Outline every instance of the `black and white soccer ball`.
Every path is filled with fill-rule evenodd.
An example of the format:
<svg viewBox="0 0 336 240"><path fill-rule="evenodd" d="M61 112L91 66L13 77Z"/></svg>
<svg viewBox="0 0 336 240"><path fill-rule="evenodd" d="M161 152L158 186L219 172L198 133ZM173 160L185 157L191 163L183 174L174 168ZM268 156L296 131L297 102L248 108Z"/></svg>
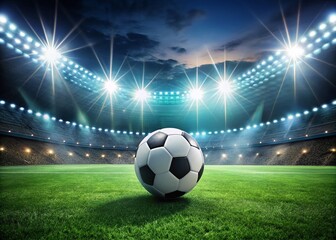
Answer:
<svg viewBox="0 0 336 240"><path fill-rule="evenodd" d="M135 171L138 179L144 188L153 195L165 198L177 198L192 190L196 185L202 176L204 168L204 157L201 149L195 139L185 132L181 130L173 128L164 128L151 133L140 142L136 155L135 164Z"/></svg>

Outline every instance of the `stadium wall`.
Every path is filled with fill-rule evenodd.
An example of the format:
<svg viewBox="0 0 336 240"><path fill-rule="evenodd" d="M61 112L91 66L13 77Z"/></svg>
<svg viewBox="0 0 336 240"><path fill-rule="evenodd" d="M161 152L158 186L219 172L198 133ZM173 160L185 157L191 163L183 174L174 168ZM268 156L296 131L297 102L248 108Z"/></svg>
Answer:
<svg viewBox="0 0 336 240"><path fill-rule="evenodd" d="M212 149L203 149L206 164L221 165L228 165L232 164L245 165L336 165L336 136L326 137L310 140L291 143L272 145L256 147ZM0 135L0 165L29 165L52 164L134 164L135 151L124 151L109 149L99 149L44 142L16 137Z"/></svg>

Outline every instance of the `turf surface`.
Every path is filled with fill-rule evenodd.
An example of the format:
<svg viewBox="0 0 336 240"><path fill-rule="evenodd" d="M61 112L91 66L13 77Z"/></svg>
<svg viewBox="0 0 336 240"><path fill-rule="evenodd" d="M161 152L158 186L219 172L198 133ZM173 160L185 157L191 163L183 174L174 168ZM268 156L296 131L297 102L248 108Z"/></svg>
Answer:
<svg viewBox="0 0 336 240"><path fill-rule="evenodd" d="M2 239L133 239L275 239L335 239L336 213L336 167L252 166L206 166L202 179L193 191L178 200L167 202L158 200L150 196L138 183L131 165L59 165L49 166L0 167L0 235Z"/></svg>

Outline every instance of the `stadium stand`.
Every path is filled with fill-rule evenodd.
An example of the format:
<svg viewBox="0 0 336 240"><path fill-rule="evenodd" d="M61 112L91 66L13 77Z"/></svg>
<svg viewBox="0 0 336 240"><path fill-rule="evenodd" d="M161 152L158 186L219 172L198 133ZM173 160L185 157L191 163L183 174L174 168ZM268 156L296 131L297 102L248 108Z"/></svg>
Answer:
<svg viewBox="0 0 336 240"><path fill-rule="evenodd" d="M237 164L260 165L336 165L336 136L290 143L264 146L227 148L219 149L204 149L205 164ZM87 147L83 147L60 144L50 143L9 136L0 136L0 165L17 165L62 164L134 164L135 151L125 151L106 149L98 149Z"/></svg>
<svg viewBox="0 0 336 240"><path fill-rule="evenodd" d="M41 114L33 113L9 104L0 104L0 129L1 165L42 164L87 163L133 163L136 149L143 137L142 133L133 133L103 129L81 126L68 121L64 121ZM317 111L304 114L291 115L275 123L255 124L246 128L242 131L238 129L231 131L227 130L223 133L217 132L202 134L193 134L203 150L208 164L275 164L298 165L335 165L335 151L336 133L336 105L332 104L325 108L321 108Z"/></svg>
<svg viewBox="0 0 336 240"><path fill-rule="evenodd" d="M0 105L0 133L7 135L39 140L54 143L60 143L84 147L107 148L122 150L135 150L138 144L144 136L138 132L138 134L108 129L98 129L86 128L85 126L79 127L79 124L73 125L73 123L65 120L61 122L57 119L52 120L48 115L48 119L44 119L43 115L30 114L25 110L19 110L17 107L13 108L6 104ZM311 112L307 115L301 114L297 116L288 116L284 121L278 120L278 123L265 123L261 126L257 124L247 127L241 132L238 128L231 131L227 130L223 133L199 134L194 134L194 136L200 144L202 148L209 148L236 147L236 145L243 146L264 145L300 141L303 139L312 139L321 137L332 136L336 134L336 105L332 104L326 108L322 108L315 112Z"/></svg>
<svg viewBox="0 0 336 240"><path fill-rule="evenodd" d="M242 148L238 147L234 148L218 149L213 150L209 149L204 151L205 157L205 162L208 164L237 164L260 165L336 165L336 137L327 137L310 140L301 141L290 143L286 143L273 145L249 147Z"/></svg>
<svg viewBox="0 0 336 240"><path fill-rule="evenodd" d="M1 136L0 139L0 165L28 165L51 164L121 164L119 163L127 164L134 163L135 153L134 151L129 151L107 150L65 145L38 141L15 137Z"/></svg>

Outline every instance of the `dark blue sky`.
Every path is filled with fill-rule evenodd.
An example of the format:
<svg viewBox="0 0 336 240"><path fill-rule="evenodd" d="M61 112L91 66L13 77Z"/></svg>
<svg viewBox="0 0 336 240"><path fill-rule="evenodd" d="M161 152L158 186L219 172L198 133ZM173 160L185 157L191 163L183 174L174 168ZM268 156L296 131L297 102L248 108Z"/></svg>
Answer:
<svg viewBox="0 0 336 240"><path fill-rule="evenodd" d="M114 61L118 67L126 54L131 60L151 62L167 69L167 77L173 78L175 73L182 69L212 63L208 51L212 56L215 62L223 62L224 49L226 49L226 59L236 61L255 61L265 54L279 47L275 40L260 22L262 22L277 35L284 33L284 27L281 17L281 9L282 7L291 31L295 25L296 18L299 7L301 15L300 21L301 31L320 17L324 17L326 9L332 9L332 1L278 1L272 0L242 1L206 1L202 0L190 1L167 1L131 0L123 1L84 0L80 1L58 1L57 8L58 13L57 28L57 38L59 42L77 23L78 27L63 45L64 49L74 49L91 44L97 52L99 57L108 65L110 39L114 37ZM48 28L52 30L54 13L56 6L55 1L4 1L1 7L3 12L19 22L24 18L31 23L35 30L41 33L41 27L39 20L39 14ZM95 72L99 67L96 61L92 61L92 50L88 47L67 54L79 58L81 63ZM320 16L321 11L324 15Z"/></svg>

